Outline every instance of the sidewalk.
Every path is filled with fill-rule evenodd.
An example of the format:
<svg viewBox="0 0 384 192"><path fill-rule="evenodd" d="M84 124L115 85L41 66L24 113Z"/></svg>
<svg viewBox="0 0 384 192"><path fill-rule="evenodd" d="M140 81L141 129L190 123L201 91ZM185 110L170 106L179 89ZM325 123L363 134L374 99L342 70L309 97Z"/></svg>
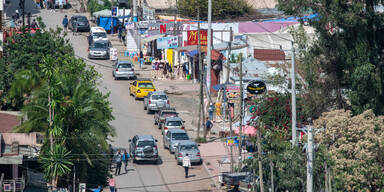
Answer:
<svg viewBox="0 0 384 192"><path fill-rule="evenodd" d="M169 79L154 79L153 82L157 90L163 90L169 95L171 106L175 107L178 112L180 117L185 121L185 125L189 135L193 139L197 137L197 127L199 95L200 84L196 83L194 84L191 80ZM230 171L230 164L223 164L220 167L220 162L225 159L230 160L230 149L225 144L225 142L221 141L219 137L219 132L224 124L215 122L211 132L208 136L208 140L214 140L211 142L205 143L200 145L200 149L203 160L203 165L210 176L212 176L217 188L220 186L218 174L219 175L221 171ZM139 78L151 78L151 65L143 65L141 69L139 63L130 57L124 56L125 46L118 40L117 35L109 35L109 36L114 48L117 48L119 60L130 60L134 64L134 68ZM203 135L204 128L200 127L200 136ZM236 163L237 156L234 152L234 159ZM235 152L237 148L233 148Z"/></svg>

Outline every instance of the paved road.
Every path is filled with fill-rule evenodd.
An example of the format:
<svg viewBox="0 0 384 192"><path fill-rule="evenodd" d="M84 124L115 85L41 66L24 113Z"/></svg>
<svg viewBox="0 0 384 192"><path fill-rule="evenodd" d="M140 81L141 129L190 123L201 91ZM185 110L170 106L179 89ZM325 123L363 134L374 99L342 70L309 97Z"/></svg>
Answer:
<svg viewBox="0 0 384 192"><path fill-rule="evenodd" d="M129 144L127 140L137 134L152 134L158 141L158 146L162 161L159 165L143 164L129 164L129 173L117 176L116 180L118 191L205 191L210 188L211 179L204 179L209 177L203 166L194 166L190 171L191 178L184 179L184 171L182 167L177 165L173 155L170 155L168 151L164 151L160 131L153 126L153 115L147 115L143 109L142 101L136 101L129 96L128 89L130 81L113 81L110 67L112 63L109 61L97 60L95 61L87 61L89 65L95 66L95 68L102 76L100 83L100 89L105 93L110 92L110 102L111 102L115 119L111 124L116 130L116 136L113 140L113 146L128 148ZM61 25L61 21L64 15L73 16L72 10L68 10L52 12L48 10L41 10L34 8L31 0L26 0L26 9L36 16L41 16L45 24L50 28L54 28ZM75 54L83 58L87 58L87 50L88 46L86 38L86 33L75 35L69 32L68 37L75 50ZM6 7L8 15L14 12L17 7L12 5ZM112 41L112 44L116 42Z"/></svg>

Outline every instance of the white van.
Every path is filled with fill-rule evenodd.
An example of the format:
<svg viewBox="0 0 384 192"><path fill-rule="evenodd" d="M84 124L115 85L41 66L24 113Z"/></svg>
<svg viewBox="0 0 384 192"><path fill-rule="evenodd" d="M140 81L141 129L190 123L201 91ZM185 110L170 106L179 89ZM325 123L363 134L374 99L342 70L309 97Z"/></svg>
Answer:
<svg viewBox="0 0 384 192"><path fill-rule="evenodd" d="M90 46L94 41L102 40L104 40L108 41L108 39L106 31L105 32L104 28L100 27L91 27L89 36L88 37L88 42Z"/></svg>

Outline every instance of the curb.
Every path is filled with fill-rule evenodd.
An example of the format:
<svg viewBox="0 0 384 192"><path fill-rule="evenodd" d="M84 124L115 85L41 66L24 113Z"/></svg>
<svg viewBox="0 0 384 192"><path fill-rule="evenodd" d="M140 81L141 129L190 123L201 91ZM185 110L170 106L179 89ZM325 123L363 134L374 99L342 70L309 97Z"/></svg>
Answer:
<svg viewBox="0 0 384 192"><path fill-rule="evenodd" d="M205 161L203 158L203 166L206 171L211 178L211 181L214 183L216 191L221 191L217 184L216 180L214 180L213 176L209 170L205 163Z"/></svg>

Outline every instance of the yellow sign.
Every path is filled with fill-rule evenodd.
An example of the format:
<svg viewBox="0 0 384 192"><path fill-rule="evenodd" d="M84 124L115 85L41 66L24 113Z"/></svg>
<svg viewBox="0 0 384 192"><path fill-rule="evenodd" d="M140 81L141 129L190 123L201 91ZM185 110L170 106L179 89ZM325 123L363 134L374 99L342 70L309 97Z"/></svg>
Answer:
<svg viewBox="0 0 384 192"><path fill-rule="evenodd" d="M167 49L167 60L168 60L171 67L173 67L173 49Z"/></svg>

